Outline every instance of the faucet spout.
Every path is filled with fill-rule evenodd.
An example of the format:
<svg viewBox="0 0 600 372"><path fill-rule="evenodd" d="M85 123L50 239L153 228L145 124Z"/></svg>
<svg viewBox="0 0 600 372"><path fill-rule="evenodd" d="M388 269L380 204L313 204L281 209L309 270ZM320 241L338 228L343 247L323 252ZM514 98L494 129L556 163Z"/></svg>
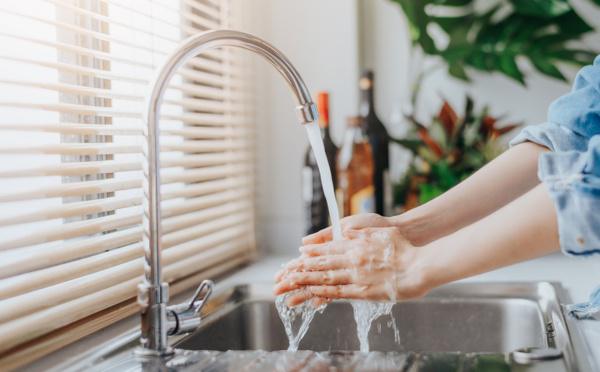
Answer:
<svg viewBox="0 0 600 372"><path fill-rule="evenodd" d="M153 80L145 114L146 125L144 129L145 140L144 147L145 162L144 167L144 214L143 227L144 267L144 279L138 288L138 301L141 307L142 319L142 353L148 355L164 355L170 353L167 337L173 331L170 319L177 316L177 312L167 308L168 298L168 285L162 281L161 261L160 190L159 123L161 103L169 82L179 67L206 50L221 47L237 47L254 52L263 57L280 72L296 99L299 123L303 124L317 121L318 114L309 92L299 73L282 53L264 40L249 34L231 30L217 30L202 33L192 36L186 40L175 50L168 57Z"/></svg>

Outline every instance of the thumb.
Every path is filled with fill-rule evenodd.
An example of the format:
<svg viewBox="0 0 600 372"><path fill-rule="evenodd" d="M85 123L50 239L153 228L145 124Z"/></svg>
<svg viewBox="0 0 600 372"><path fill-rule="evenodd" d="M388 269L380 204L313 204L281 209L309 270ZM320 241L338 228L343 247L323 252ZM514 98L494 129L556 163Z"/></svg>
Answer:
<svg viewBox="0 0 600 372"><path fill-rule="evenodd" d="M307 236L302 239L302 244L304 245L315 244L320 244L332 240L332 227L328 227L324 229L312 234Z"/></svg>

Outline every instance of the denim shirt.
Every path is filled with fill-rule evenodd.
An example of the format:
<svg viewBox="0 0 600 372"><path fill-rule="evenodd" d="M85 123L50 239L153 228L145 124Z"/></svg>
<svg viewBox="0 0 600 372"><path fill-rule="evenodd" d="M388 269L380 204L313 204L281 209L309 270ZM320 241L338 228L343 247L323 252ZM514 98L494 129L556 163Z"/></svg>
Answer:
<svg viewBox="0 0 600 372"><path fill-rule="evenodd" d="M600 56L597 56L593 65L584 67L577 75L572 90L552 103L548 111L548 121L544 124L526 127L510 142L511 146L524 142L529 141L548 147L552 152L543 153L539 159L538 176L547 188L554 202L558 219L559 238L562 251L569 256L585 256L600 255ZM591 301L571 308L575 315L591 316L600 310L600 287L592 296Z"/></svg>

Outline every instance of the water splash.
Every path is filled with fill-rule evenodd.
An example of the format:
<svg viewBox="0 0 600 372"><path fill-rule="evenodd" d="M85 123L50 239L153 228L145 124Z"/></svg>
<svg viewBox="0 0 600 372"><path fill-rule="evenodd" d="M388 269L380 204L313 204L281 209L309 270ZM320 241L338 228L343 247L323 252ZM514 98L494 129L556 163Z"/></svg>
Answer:
<svg viewBox="0 0 600 372"><path fill-rule="evenodd" d="M308 301L293 307L289 307L286 302L286 301L291 295L299 293L297 291L278 296L275 300L275 304L280 318L284 326L289 343L288 347L288 351L297 351L300 342L308 330L311 322L317 312L321 312L325 309L326 305L324 304L316 308L310 301Z"/></svg>
<svg viewBox="0 0 600 372"><path fill-rule="evenodd" d="M369 352L370 349L368 336L373 321L383 315L391 315L391 311L394 303L384 302L358 301L353 301L352 304L357 331L357 335L359 342L361 352ZM393 316L392 316L394 328L395 328L395 335L398 333Z"/></svg>

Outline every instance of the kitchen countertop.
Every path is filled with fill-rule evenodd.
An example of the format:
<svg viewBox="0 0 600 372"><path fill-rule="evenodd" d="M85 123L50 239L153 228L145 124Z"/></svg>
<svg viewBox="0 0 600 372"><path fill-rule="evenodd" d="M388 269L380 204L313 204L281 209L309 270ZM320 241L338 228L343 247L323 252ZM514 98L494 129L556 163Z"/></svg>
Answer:
<svg viewBox="0 0 600 372"><path fill-rule="evenodd" d="M522 263L466 279L464 281L547 281L560 282L568 291L574 302L581 302L586 300L589 294L600 282L600 257L585 259L574 259L557 254ZM85 338L28 366L32 370L46 370L61 363L70 358L111 339L136 326L139 321L139 316L134 316ZM263 258L222 279L217 281L217 288L227 288L234 285L261 282L266 283L273 282L273 276L282 264L293 258L292 256L283 256L271 255ZM593 321L587 320L578 322L591 350L593 350L597 365L600 366L600 321Z"/></svg>

